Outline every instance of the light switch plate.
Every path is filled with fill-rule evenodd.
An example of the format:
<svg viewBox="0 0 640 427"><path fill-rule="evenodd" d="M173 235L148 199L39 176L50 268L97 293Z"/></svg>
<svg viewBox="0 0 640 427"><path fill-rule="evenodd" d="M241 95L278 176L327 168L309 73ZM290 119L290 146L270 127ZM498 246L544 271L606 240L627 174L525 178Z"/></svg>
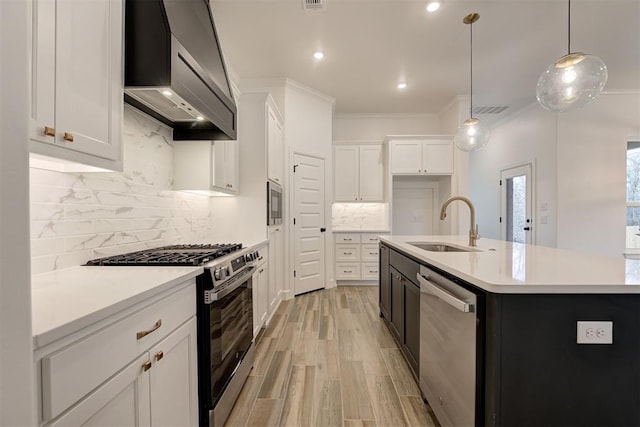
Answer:
<svg viewBox="0 0 640 427"><path fill-rule="evenodd" d="M577 344L613 344L613 321L577 321Z"/></svg>

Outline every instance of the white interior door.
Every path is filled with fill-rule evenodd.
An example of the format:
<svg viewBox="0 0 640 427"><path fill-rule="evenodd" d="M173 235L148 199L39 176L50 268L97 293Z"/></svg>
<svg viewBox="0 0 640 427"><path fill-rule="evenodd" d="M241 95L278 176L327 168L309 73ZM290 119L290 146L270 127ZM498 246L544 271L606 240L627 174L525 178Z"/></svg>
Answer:
<svg viewBox="0 0 640 427"><path fill-rule="evenodd" d="M297 154L294 157L294 243L295 247L294 274L294 294L297 295L325 287L325 254L324 235L325 215L324 160Z"/></svg>
<svg viewBox="0 0 640 427"><path fill-rule="evenodd" d="M501 239L519 243L525 243L529 244L533 243L533 226L532 209L533 203L532 196L533 192L532 167L530 163L525 165L512 168L501 171L500 187L501 193L501 215L500 219L501 227Z"/></svg>

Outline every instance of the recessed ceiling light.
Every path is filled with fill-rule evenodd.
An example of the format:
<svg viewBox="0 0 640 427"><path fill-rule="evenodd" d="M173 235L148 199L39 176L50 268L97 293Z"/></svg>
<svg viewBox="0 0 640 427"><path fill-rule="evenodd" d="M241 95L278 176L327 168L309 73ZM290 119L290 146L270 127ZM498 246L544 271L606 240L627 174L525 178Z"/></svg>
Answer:
<svg viewBox="0 0 640 427"><path fill-rule="evenodd" d="M204 117L202 116L197 116L196 119L198 121L203 121L204 119Z"/></svg>
<svg viewBox="0 0 640 427"><path fill-rule="evenodd" d="M313 55L315 59L319 59L317 60L323 59L324 55L324 53L320 51L316 51Z"/></svg>
<svg viewBox="0 0 640 427"><path fill-rule="evenodd" d="M428 12L433 12L437 11L440 7L441 6L441 2L439 1L430 1L427 5L426 9L427 9Z"/></svg>
<svg viewBox="0 0 640 427"><path fill-rule="evenodd" d="M407 84L403 82L401 82L397 84L397 88L400 89L405 89L407 86Z"/></svg>
<svg viewBox="0 0 640 427"><path fill-rule="evenodd" d="M172 92L168 90L165 90L161 93L163 93L163 95L167 96L171 96L172 94Z"/></svg>

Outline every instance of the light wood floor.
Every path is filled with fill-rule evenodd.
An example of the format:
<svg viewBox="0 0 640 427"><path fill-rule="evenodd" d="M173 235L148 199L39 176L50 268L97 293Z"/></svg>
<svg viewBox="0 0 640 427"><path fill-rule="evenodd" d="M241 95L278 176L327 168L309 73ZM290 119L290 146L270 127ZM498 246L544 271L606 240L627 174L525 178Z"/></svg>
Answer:
<svg viewBox="0 0 640 427"><path fill-rule="evenodd" d="M377 287L354 287L348 286L313 292L282 302L258 344L254 367L227 422L227 426L343 426L347 427L400 426L438 426L430 409L421 399L419 390L400 351L387 328L379 317Z"/></svg>

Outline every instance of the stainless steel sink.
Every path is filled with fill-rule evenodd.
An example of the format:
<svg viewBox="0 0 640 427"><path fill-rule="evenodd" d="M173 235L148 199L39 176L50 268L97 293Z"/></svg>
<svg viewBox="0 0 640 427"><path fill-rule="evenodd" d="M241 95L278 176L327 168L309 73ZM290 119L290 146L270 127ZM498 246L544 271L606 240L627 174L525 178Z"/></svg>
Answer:
<svg viewBox="0 0 640 427"><path fill-rule="evenodd" d="M457 246L452 246L447 244L437 243L409 243L411 245L424 250L438 252L476 252L476 249L459 247Z"/></svg>

